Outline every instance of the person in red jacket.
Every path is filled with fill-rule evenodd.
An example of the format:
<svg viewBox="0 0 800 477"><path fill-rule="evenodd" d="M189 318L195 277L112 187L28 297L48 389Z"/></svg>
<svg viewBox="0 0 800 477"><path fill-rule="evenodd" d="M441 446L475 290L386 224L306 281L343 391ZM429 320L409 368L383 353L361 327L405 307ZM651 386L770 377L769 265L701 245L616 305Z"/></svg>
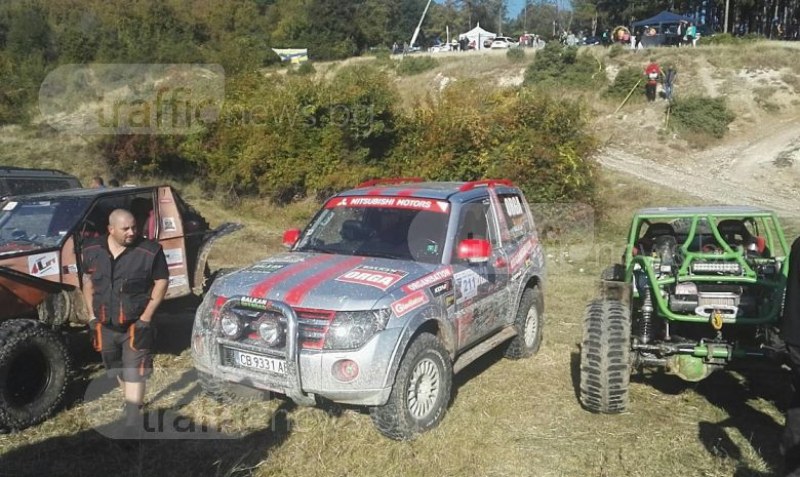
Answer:
<svg viewBox="0 0 800 477"><path fill-rule="evenodd" d="M656 62L654 58L650 58L650 63L646 67L644 72L646 79L646 95L649 102L655 101L656 97L656 91L658 80L661 77L662 73L660 66Z"/></svg>

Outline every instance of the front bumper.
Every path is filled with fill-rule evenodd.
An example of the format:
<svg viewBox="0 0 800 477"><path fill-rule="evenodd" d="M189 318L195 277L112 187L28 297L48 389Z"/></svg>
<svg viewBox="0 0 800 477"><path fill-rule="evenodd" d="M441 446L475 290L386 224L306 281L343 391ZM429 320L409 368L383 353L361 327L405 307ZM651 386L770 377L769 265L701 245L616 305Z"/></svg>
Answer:
<svg viewBox="0 0 800 477"><path fill-rule="evenodd" d="M213 375L215 378L285 395L300 405L314 405L318 396L338 403L358 405L381 405L386 403L392 390L393 379L390 372L401 333L399 328L387 329L377 333L359 349L347 351L300 349L299 342L298 319L294 311L286 304L275 301L264 300L256 305L267 311L276 311L286 316L287 330L285 347L281 350L274 350L267 347L232 341L220 336L217 325L204 329L199 326L200 316L195 322L192 343L192 354L195 367L200 371ZM240 366L227 356L234 350L285 361L285 374ZM358 365L359 374L350 382L343 382L334 377L333 369L337 361L350 360ZM231 297L220 310L221 314L227 307L243 305L252 308L254 302L250 297L242 303L242 297Z"/></svg>

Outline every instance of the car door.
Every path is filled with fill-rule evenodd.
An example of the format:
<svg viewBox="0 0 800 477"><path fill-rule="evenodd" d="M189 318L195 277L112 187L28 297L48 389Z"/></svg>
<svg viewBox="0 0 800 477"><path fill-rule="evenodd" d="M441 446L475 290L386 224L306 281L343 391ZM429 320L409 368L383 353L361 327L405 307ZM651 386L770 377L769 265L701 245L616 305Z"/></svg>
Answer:
<svg viewBox="0 0 800 477"><path fill-rule="evenodd" d="M518 294L538 264L537 263L541 257L541 250L529 209L522 195L517 192L504 192L496 194L491 190L491 195L499 221L500 233L503 244L502 248L508 259L508 281L509 301L510 305L504 319L504 323L512 323L515 317Z"/></svg>
<svg viewBox="0 0 800 477"><path fill-rule="evenodd" d="M463 204L460 209L454 250L451 259L456 296L455 311L455 319L460 349L471 345L485 337L502 325L502 317L506 314L508 306L508 272L507 267L508 261L499 237L497 221L488 196L482 199ZM457 258L457 244L466 239L481 239L488 240L491 246L491 253L487 262L473 263Z"/></svg>
<svg viewBox="0 0 800 477"><path fill-rule="evenodd" d="M159 186L157 190L157 201L154 209L155 215L150 217L147 226L152 236L156 238L162 246L169 269L169 285L166 298L173 298L188 295L191 291L191 278L189 274L189 261L187 255L184 225L178 206L176 196L171 187L167 186Z"/></svg>

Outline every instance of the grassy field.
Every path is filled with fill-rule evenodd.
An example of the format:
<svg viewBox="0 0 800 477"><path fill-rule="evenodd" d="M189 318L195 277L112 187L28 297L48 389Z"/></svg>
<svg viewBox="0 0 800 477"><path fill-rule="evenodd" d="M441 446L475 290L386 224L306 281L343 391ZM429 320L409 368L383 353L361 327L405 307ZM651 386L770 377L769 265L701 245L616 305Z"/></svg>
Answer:
<svg viewBox="0 0 800 477"><path fill-rule="evenodd" d="M158 433L159 438L128 444L104 436L107 428L120 421L120 392L102 378L100 362L79 330L70 339L83 364L71 392L69 405L53 419L19 433L0 436L0 475L93 475L334 476L580 476L599 477L676 475L752 477L774 475L780 464L777 445L789 392L785 374L776 368L719 372L699 384L682 383L676 378L654 375L635 376L632 383L630 412L611 417L584 412L576 399L583 308L596 294L599 271L619 258L631 213L641 206L692 204L695 200L668 190L638 183L626 176L601 172L601 204L594 209L578 204L534 205L536 212L548 218L539 225L555 225L547 243L549 282L545 290L546 323L543 347L535 357L521 361L504 360L497 352L473 364L457 376L451 405L440 427L410 443L385 440L372 426L369 416L362 409L334 406L301 409L282 399L222 405L202 395L192 368L188 342L195 303L187 301L163 307L159 315L160 349L146 399L154 426L179 427L187 431ZM246 229L219 242L210 259L214 268L240 266L281 249L280 236L284 229L305 224L318 205L305 201L280 210L257 200L223 201L192 185L181 185L182 195L215 225L232 219L246 224ZM109 175L98 155L81 137L50 137L46 131L23 131L13 127L0 130L0 154L6 164L61 168L76 174L86 183L95 174ZM787 52L758 45L657 51L659 62L675 61L681 71L684 91L697 91L708 86L697 72L714 69L715 64L782 69L792 79L798 65ZM445 78L478 75L497 85L500 77L520 81L525 65L511 64L502 53L457 62L458 55L444 56L439 69L402 80L403 98L408 107L426 98ZM612 116L618 102L602 101L592 104L602 118L594 128L602 141L620 131L607 125L631 111ZM644 63L644 56L627 52L614 59L615 69ZM570 227L557 227L557 218L569 217ZM158 179L128 178L135 183L153 183ZM792 221L788 226L792 238L800 226Z"/></svg>
<svg viewBox="0 0 800 477"><path fill-rule="evenodd" d="M778 466L777 444L788 387L779 369L766 372L721 372L694 386L663 376L637 376L631 386L631 411L615 416L594 415L580 408L576 395L583 307L595 294L598 272L621 253L620 242L630 212L637 206L690 203L692 198L678 197L663 189L642 195L642 186L622 176L604 174L602 184L606 204L585 222L594 231L581 239L565 234L548 243L549 284L546 289L546 330L544 346L533 359L509 362L496 353L471 365L456 378L453 400L442 426L412 442L393 442L377 434L364 410L334 406L301 409L284 400L221 405L200 394L187 348L193 308L190 302L163 308L158 328L165 339L146 398L153 425L176 426L196 432L157 434L163 437L127 445L104 436L104 429L118 421L120 393L101 378L100 365L78 333L73 346L89 361L73 389L70 407L45 423L19 433L0 436L0 475L244 475L267 476L356 475L454 476L459 475L512 476L653 476L667 473L697 476L769 476ZM216 266L240 264L279 249L279 231L307 220L314 204L300 204L280 211L245 202L232 209L248 227L241 235L227 239L212 258ZM187 191L187 195L213 223L230 218L232 211ZM220 430L223 434L197 431L203 426ZM658 203L641 197L660 197Z"/></svg>

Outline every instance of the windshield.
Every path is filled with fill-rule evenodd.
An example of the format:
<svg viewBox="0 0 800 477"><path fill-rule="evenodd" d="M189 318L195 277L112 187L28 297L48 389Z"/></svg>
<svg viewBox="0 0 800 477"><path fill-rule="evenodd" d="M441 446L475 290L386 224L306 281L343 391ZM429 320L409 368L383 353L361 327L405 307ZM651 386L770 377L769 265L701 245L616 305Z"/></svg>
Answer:
<svg viewBox="0 0 800 477"><path fill-rule="evenodd" d="M52 200L14 200L4 203L0 212L0 254L5 254L41 248L57 247L63 242L81 218L90 200L86 198L61 198Z"/></svg>
<svg viewBox="0 0 800 477"><path fill-rule="evenodd" d="M382 197L378 198L336 198L331 200L311 224L299 242L296 250L305 251L419 261L427 263L441 263L449 214L449 202L424 199ZM391 207L379 207L387 204Z"/></svg>

